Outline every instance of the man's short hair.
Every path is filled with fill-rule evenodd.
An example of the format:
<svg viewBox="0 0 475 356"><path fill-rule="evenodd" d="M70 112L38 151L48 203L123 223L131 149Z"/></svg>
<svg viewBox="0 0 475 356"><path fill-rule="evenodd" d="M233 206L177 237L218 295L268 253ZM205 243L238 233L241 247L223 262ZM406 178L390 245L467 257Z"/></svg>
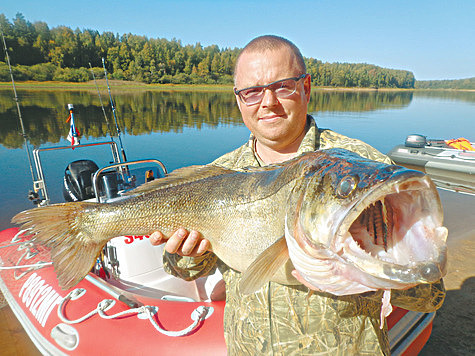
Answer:
<svg viewBox="0 0 475 356"><path fill-rule="evenodd" d="M302 55L300 51L296 45L290 41L282 37L273 35L264 35L255 38L248 43L242 50L239 54L236 60L234 71L234 78L235 80L237 66L239 61L241 57L244 53L261 52L274 50L278 50L283 48L287 48L294 54L296 61L297 67L300 73L298 74L306 74L306 66Z"/></svg>

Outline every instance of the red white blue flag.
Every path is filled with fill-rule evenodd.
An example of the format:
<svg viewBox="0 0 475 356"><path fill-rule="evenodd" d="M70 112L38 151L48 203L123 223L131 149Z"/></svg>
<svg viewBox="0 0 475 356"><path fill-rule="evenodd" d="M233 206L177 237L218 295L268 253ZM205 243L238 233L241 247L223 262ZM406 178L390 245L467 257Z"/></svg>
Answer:
<svg viewBox="0 0 475 356"><path fill-rule="evenodd" d="M69 133L67 138L71 143L73 147L80 144L80 134L76 127L75 126L74 119L74 115L71 109L67 122L70 122L70 128Z"/></svg>

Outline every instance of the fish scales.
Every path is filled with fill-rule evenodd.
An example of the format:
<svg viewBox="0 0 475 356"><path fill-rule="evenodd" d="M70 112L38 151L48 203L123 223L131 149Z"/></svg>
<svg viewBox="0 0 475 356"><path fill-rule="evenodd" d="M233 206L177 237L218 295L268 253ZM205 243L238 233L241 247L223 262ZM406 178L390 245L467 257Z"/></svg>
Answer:
<svg viewBox="0 0 475 356"><path fill-rule="evenodd" d="M288 166L274 170L261 170L257 172L236 172L229 174L215 176L151 191L124 201L110 204L109 211L124 211L112 217L118 220L111 224L103 220L103 224L118 226L112 235L139 234L149 234L156 230L160 230L168 236L181 226L199 231L212 243L214 252L221 256L223 261L236 269L241 270L262 251L273 243L275 239L284 235L284 225L273 222L283 220L285 213L285 199L289 192L292 180L296 177ZM228 256L233 249L233 261ZM134 205L133 210L127 208ZM241 257L236 261L236 256Z"/></svg>

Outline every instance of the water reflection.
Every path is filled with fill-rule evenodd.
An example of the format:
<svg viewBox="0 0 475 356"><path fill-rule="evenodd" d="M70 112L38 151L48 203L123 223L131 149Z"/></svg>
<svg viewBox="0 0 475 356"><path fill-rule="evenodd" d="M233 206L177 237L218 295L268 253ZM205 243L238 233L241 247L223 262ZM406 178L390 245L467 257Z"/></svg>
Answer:
<svg viewBox="0 0 475 356"><path fill-rule="evenodd" d="M154 132L179 132L187 126L200 129L202 125L216 126L220 124L242 125L239 111L231 91L204 92L200 91L164 91L137 90L126 92L120 91L114 95L116 110L120 128L131 135L139 135ZM74 104L78 129L83 137L105 137L110 133L100 105L99 97L92 91L52 90L47 91L31 90L19 90L18 95L21 101L21 108L26 132L32 144L38 146L47 142L56 143L65 138L68 131L66 104L70 103ZM339 91L315 90L312 94L309 106L309 112L358 112L371 111L386 108L402 108L409 105L413 96L413 91L396 92L364 91ZM18 134L19 130L18 116L11 90L3 89L0 93L0 144L8 148L21 148L24 139ZM110 122L112 119L110 104L103 99ZM116 136L115 125L111 123L112 134Z"/></svg>
<svg viewBox="0 0 475 356"><path fill-rule="evenodd" d="M425 91L416 91L415 94L417 97L435 99L441 99L453 101L458 101L467 102L475 105L475 91L471 90L464 91L446 90L448 91L442 90L427 90Z"/></svg>
<svg viewBox="0 0 475 356"><path fill-rule="evenodd" d="M249 137L249 132L243 124L231 90L197 91L120 90L112 87L120 126L123 133L123 141L128 159L156 158L161 160L169 171L185 166L209 163L221 155L238 147ZM310 99L309 112L313 114L319 127L332 129L342 134L363 140L385 154L396 145L403 143L406 136L412 133L420 133L432 138L456 138L464 135L473 141L475 129L475 92L377 91L335 91L315 89ZM83 137L83 144L109 140L109 133L95 88L88 90L27 90L20 88L18 92L27 135L35 146L44 146L70 145L66 140L68 129L66 104L71 103L76 107L76 124ZM33 206L26 196L32 184L22 137L12 90L7 88L0 89L0 167L2 174L2 204L4 208L0 214L0 230L10 226L10 218L17 212ZM46 178L53 202L60 202L65 166L76 159L93 159L101 168L110 162L110 152L85 152L82 148L45 156L43 161ZM101 93L110 120L112 119L107 91Z"/></svg>

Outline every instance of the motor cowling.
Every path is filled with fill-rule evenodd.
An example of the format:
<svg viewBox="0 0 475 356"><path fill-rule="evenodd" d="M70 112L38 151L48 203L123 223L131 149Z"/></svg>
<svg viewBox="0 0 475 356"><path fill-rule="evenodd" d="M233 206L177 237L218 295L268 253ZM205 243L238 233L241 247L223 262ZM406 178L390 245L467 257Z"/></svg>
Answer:
<svg viewBox="0 0 475 356"><path fill-rule="evenodd" d="M426 136L421 135L417 134L411 134L406 137L405 144L406 147L418 148L422 148L426 146L427 142Z"/></svg>
<svg viewBox="0 0 475 356"><path fill-rule="evenodd" d="M65 169L63 183L63 196L66 201L80 201L90 199L95 197L92 179L94 173L99 169L95 162L88 160L78 160L70 163Z"/></svg>

